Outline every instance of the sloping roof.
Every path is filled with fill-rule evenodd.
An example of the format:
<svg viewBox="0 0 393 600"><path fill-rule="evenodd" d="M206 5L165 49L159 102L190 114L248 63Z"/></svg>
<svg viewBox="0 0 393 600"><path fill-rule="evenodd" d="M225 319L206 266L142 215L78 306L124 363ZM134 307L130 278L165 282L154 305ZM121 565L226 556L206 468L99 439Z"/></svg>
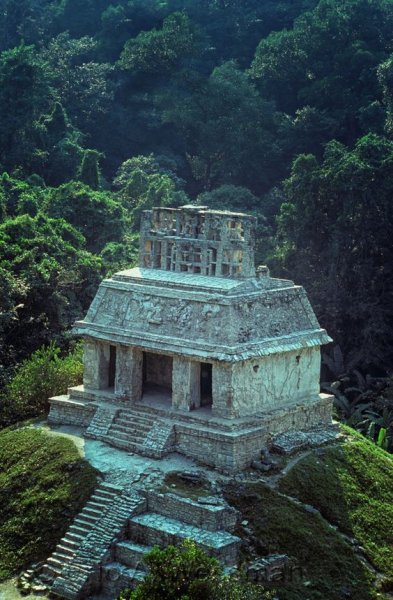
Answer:
<svg viewBox="0 0 393 600"><path fill-rule="evenodd" d="M319 325L303 288L289 281L270 278L239 280L154 270L133 269L116 274L112 279L103 281L85 319L76 323L74 331L79 334L101 340L144 348L149 351L183 355L200 359L235 362L266 355L320 345L332 341Z"/></svg>

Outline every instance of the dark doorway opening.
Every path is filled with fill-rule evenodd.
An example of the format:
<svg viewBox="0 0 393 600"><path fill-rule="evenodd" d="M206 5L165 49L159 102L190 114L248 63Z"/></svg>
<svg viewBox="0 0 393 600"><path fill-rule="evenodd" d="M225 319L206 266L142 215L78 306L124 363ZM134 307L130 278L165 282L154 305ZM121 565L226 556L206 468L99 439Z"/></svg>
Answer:
<svg viewBox="0 0 393 600"><path fill-rule="evenodd" d="M108 387L112 389L115 385L116 367L116 346L110 345L109 365L108 372Z"/></svg>
<svg viewBox="0 0 393 600"><path fill-rule="evenodd" d="M173 361L172 356L143 352L143 364L142 368L143 382L143 392L156 390L160 390L172 393L172 383Z"/></svg>
<svg viewBox="0 0 393 600"><path fill-rule="evenodd" d="M208 363L201 363L200 383L201 401L201 406L212 406L212 364Z"/></svg>

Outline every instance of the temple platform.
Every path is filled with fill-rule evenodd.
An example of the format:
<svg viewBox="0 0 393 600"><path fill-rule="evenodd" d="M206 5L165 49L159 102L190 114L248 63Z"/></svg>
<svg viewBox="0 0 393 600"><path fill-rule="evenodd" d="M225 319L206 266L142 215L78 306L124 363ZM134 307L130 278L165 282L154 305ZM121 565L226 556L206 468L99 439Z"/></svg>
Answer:
<svg viewBox="0 0 393 600"><path fill-rule="evenodd" d="M270 445L272 438L280 433L294 431L308 431L331 426L333 396L321 394L313 398L246 417L228 419L212 415L211 407L202 407L196 410L184 411L172 407L170 393L154 387L144 393L141 401L133 403L118 399L112 390L89 390L79 386L70 389L68 395L50 398L49 422L53 424L77 425L85 428L85 436L105 442L115 447L144 456L160 458L173 452L177 452L200 463L228 472L236 472L250 466L253 461L259 459L262 450Z"/></svg>

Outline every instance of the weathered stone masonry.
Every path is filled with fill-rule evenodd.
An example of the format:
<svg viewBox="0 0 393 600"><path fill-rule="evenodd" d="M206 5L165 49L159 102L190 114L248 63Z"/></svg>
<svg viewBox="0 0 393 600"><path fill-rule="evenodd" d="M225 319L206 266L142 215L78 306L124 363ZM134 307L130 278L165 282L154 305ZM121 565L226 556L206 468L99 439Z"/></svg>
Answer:
<svg viewBox="0 0 393 600"><path fill-rule="evenodd" d="M239 470L249 465L274 433L311 428L331 422L331 397L319 394L320 347L331 340L318 323L303 288L290 281L271 278L266 267L254 268L255 218L247 215L208 210L204 207L186 206L179 209L159 208L143 212L140 243L140 266L116 274L102 283L84 320L76 323L75 332L83 336L85 343L83 386L71 389L69 395L52 399L50 418L53 422L78 424L89 427L89 434L119 446L157 455L173 449L202 462L227 470ZM170 444L158 440L154 450L154 431L170 431ZM138 435L136 423L138 414L145 439Z"/></svg>

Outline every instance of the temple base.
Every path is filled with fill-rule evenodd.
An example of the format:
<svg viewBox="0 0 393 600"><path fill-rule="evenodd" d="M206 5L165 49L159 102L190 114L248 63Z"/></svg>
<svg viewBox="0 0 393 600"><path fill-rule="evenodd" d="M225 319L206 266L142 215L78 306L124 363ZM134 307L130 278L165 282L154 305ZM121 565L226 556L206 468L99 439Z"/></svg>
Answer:
<svg viewBox="0 0 393 600"><path fill-rule="evenodd" d="M261 450L269 446L273 437L280 433L298 431L310 431L317 428L329 428L332 424L332 396L323 394L306 401L255 415L231 420L212 415L211 409L204 408L186 413L173 408L165 395L156 390L144 395L142 401L132 404L119 400L112 391L91 391L80 386L71 390L71 395L50 398L49 422L58 425L72 425L86 428L85 436L103 441L121 449L156 458L160 458L172 452L177 452L198 462L228 472L236 472L248 468L253 461L259 459Z"/></svg>

